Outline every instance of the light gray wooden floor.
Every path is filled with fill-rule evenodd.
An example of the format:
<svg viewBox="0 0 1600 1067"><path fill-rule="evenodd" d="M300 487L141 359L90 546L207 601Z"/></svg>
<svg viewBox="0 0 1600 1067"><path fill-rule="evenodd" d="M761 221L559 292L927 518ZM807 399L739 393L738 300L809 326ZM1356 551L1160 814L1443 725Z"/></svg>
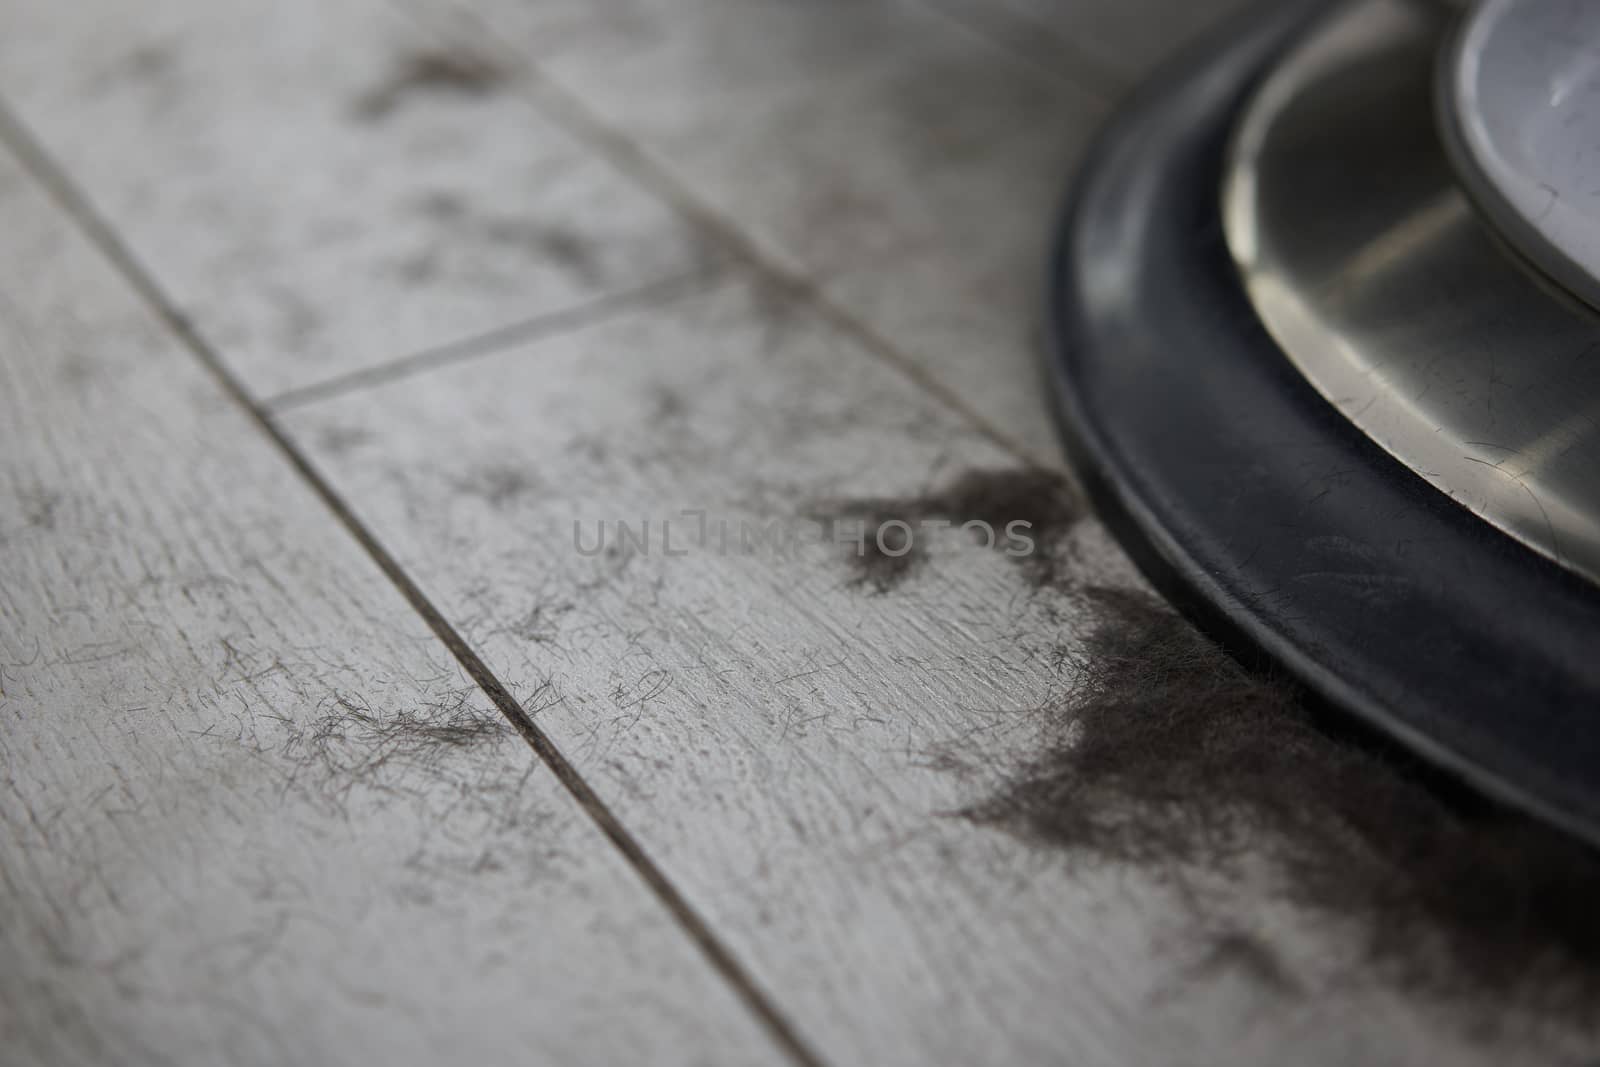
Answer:
<svg viewBox="0 0 1600 1067"><path fill-rule="evenodd" d="M1502 1063L1527 1049L1480 1041L1450 1013L1361 985L1288 1000L1228 969L1190 973L1171 887L1137 871L1086 869L946 814L973 799L972 784L931 766L928 753L961 738L981 761L1007 759L1024 739L993 725L1061 688L1046 649L1071 630L1072 604L1032 595L998 555L961 551L890 596L863 596L828 548L765 556L577 553L571 523L670 517L685 508L762 523L816 499L914 492L958 470L1059 463L1033 367L1035 300L1050 211L1088 133L1139 75L1230 4L1146 0L410 0L0 0L0 723L0 1060L30 1063ZM1280 951L1314 970L1341 934L1232 886ZM1138 583L1101 529L1083 524L1073 548L1110 583Z"/></svg>

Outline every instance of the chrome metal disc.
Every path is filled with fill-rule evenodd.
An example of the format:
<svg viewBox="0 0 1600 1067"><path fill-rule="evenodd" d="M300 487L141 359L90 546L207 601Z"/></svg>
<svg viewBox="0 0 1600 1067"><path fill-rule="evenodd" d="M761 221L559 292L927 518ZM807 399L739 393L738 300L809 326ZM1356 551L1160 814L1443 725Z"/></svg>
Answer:
<svg viewBox="0 0 1600 1067"><path fill-rule="evenodd" d="M1451 30L1448 10L1423 0L1354 0L1341 6L1285 57L1255 95L1237 128L1225 170L1223 212L1227 241L1253 303L1269 331L1305 378L1359 428L1418 475L1493 524L1591 581L1600 581L1600 316L1546 282L1507 249L1464 196L1435 128L1433 61Z"/></svg>

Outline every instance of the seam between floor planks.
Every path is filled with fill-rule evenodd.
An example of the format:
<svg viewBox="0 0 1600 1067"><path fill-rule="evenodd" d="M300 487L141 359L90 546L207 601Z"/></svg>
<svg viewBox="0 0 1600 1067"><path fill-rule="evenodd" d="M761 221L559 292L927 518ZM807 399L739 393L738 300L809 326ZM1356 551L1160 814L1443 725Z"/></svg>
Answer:
<svg viewBox="0 0 1600 1067"><path fill-rule="evenodd" d="M761 249L734 220L700 198L668 166L658 162L632 138L600 117L546 72L540 64L505 43L496 32L473 12L455 9L476 34L474 43L491 50L501 61L527 75L531 90L526 94L541 114L710 237L767 283L813 309L823 321L890 366L1001 449L1027 465L1065 469L1065 459L1058 454L1036 453L981 415L916 360L861 319L827 297L820 281L810 278L801 270L787 267ZM393 0L396 7L427 33L445 41L450 38L433 16L415 10L415 0ZM1033 69L982 36L988 46L1005 52L1012 61ZM924 9L930 19L940 16Z"/></svg>
<svg viewBox="0 0 1600 1067"><path fill-rule="evenodd" d="M502 326L447 344L432 347L393 360L278 393L259 402L265 411L280 412L373 386L384 384L514 347L575 333L631 311L664 307L694 295L717 283L716 272L697 271L659 280L634 289L608 294L575 306Z"/></svg>
<svg viewBox="0 0 1600 1067"><path fill-rule="evenodd" d="M249 394L129 248L4 100L0 100L0 140L86 237L269 440L397 589L471 678L513 726L672 915L710 963L767 1030L774 1042L794 1061L807 1067L823 1067L823 1062L700 915L491 670L273 419L271 413Z"/></svg>
<svg viewBox="0 0 1600 1067"><path fill-rule="evenodd" d="M1035 25L1031 20L999 8L985 8L981 15L966 5L948 0L918 0L919 6L958 27L971 36L1050 76L1108 103L1115 101L1129 89L1128 79L1090 52L1046 28ZM1049 37L1048 49L1070 55L1071 63L1065 66L1042 55L1036 44L1027 44L1043 32Z"/></svg>

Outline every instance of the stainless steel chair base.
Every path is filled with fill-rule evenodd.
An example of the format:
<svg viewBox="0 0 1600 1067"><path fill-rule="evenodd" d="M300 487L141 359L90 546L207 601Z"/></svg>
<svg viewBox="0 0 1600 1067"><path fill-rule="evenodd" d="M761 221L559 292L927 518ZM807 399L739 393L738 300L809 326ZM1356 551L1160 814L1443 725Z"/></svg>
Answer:
<svg viewBox="0 0 1600 1067"><path fill-rule="evenodd" d="M1600 594L1591 583L1480 519L1380 446L1310 383L1264 327L1242 283L1223 235L1220 200L1228 146L1260 80L1327 8L1315 0L1274 0L1139 95L1103 132L1077 180L1062 229L1049 291L1051 345L1048 360L1064 442L1102 516L1156 585L1200 624L1234 648L1270 658L1322 700L1381 729L1419 754L1489 792L1600 844L1600 656ZM1443 208L1414 225L1424 239L1457 211ZM1384 294L1356 289L1361 308ZM1317 129L1298 131L1315 151Z"/></svg>
<svg viewBox="0 0 1600 1067"><path fill-rule="evenodd" d="M1278 62L1239 120L1226 168L1223 202L1228 243L1259 315L1290 360L1323 395L1378 444L1449 497L1558 563L1600 583L1600 315L1545 280L1506 244L1469 201L1441 143L1435 120L1435 64L1454 20L1438 5L1424 0L1355 0L1338 7Z"/></svg>

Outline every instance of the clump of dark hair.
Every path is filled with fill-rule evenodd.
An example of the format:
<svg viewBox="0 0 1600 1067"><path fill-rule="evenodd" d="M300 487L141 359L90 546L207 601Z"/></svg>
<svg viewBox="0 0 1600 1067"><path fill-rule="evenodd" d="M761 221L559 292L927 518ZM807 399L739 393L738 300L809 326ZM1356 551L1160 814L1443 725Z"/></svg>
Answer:
<svg viewBox="0 0 1600 1067"><path fill-rule="evenodd" d="M963 471L947 484L920 494L898 497L862 497L824 502L812 508L812 516L826 522L844 519L861 522L867 534L858 551L853 545L849 559L855 584L880 595L892 591L923 566L927 558L925 546L915 532L908 538L903 528L884 525L899 522L914 530L922 521L944 521L956 526L975 521L986 523L996 536L992 547L1004 547L1006 526L1022 521L1035 544L1032 552L1014 557L1033 586L1047 586L1057 580L1061 545L1084 513L1079 500L1060 472L1038 466L994 470L974 469ZM885 531L881 545L875 536L879 528Z"/></svg>
<svg viewBox="0 0 1600 1067"><path fill-rule="evenodd" d="M402 56L382 82L357 98L352 105L353 116L363 121L374 122L388 118L413 94L433 93L464 97L482 97L493 92L509 79L509 73L488 56L463 49L453 50L421 50Z"/></svg>
<svg viewBox="0 0 1600 1067"><path fill-rule="evenodd" d="M1600 1000L1600 860L1591 850L1544 826L1469 795L1369 737L1344 735L1283 679L1250 672L1152 596L1093 587L1083 592L1093 623L1086 643L1063 651L1076 673L1067 695L1041 709L1042 750L1012 773L997 794L961 812L966 817L1060 849L1083 861L1140 865L1181 883L1202 874L1242 875L1246 857L1270 860L1282 895L1301 907L1351 920L1364 941L1360 957L1389 981L1439 994L1557 1013L1591 1027L1600 1021L1593 1009Z"/></svg>

